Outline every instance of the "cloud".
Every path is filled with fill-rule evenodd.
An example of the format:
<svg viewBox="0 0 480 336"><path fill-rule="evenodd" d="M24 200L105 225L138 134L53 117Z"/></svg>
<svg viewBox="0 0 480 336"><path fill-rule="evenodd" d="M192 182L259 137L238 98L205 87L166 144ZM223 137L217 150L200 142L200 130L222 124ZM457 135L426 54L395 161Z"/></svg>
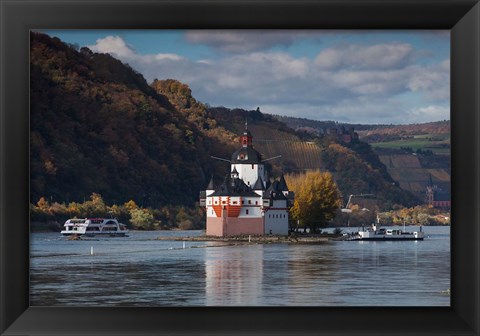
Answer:
<svg viewBox="0 0 480 336"><path fill-rule="evenodd" d="M409 111L408 114L412 116L412 118L416 119L420 118L424 120L450 120L450 110L449 106L439 105L430 105L424 107L416 108Z"/></svg>
<svg viewBox="0 0 480 336"><path fill-rule="evenodd" d="M407 84L407 88L414 92L423 93L430 100L445 100L449 99L450 93L450 60L445 60L438 64L423 67L415 66Z"/></svg>
<svg viewBox="0 0 480 336"><path fill-rule="evenodd" d="M144 75L149 83L155 79L175 78L189 85L196 99L214 106L253 108L259 106L264 112L302 117L364 123L405 123L449 119L450 63L448 59L432 64L422 65L416 61L414 48L407 44L396 43L361 46L354 44L325 48L312 58L293 56L287 52L261 51L225 54L221 57L192 60L173 53L140 55L119 37L105 37L89 48L95 51L112 53ZM230 37L231 41L244 39L244 35ZM229 36L226 32L221 39L225 42ZM271 43L265 35L263 45Z"/></svg>
<svg viewBox="0 0 480 336"><path fill-rule="evenodd" d="M380 44L368 46L357 45L353 45L331 48L323 51L319 53L315 60L315 65L324 70L329 70L342 68L362 70L379 69L393 69L402 67L409 63L413 54L413 49L411 45L403 43L392 43L388 44Z"/></svg>
<svg viewBox="0 0 480 336"><path fill-rule="evenodd" d="M179 61L184 59L183 57L176 54L170 53L165 53L141 55L136 52L134 48L128 45L121 37L117 36L108 36L101 39L96 40L96 44L86 46L90 49L95 52L102 53L108 53L124 61L136 61L142 63L152 63L166 61Z"/></svg>
<svg viewBox="0 0 480 336"><path fill-rule="evenodd" d="M114 55L120 58L130 58L135 56L135 52L133 48L127 45L127 44L121 37L117 36L108 36L101 39L96 40L96 44L87 46L89 48L94 52L103 53L109 53Z"/></svg>
<svg viewBox="0 0 480 336"><path fill-rule="evenodd" d="M383 95L399 93L404 90L406 81L409 76L409 69L405 69L376 71L356 71L339 69L341 70L326 73L326 76L331 79L332 85L349 91L354 94L362 95L379 94Z"/></svg>
<svg viewBox="0 0 480 336"><path fill-rule="evenodd" d="M226 52L237 53L245 53L269 49L274 46L289 46L300 36L305 36L309 32L302 32L251 30L209 30L207 31L188 31L185 36L187 42L198 44L205 44Z"/></svg>

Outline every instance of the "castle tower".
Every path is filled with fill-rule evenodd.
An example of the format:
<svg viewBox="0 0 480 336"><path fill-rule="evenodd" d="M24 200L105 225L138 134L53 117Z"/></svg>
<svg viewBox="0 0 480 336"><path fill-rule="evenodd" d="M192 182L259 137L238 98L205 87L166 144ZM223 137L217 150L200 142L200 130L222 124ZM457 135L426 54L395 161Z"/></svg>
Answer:
<svg viewBox="0 0 480 336"><path fill-rule="evenodd" d="M215 187L212 178L205 191L200 191L200 205L206 208L206 235L213 236L260 235L269 234L288 235L288 209L293 205L294 193L289 191L283 174L279 181L270 182L260 153L253 148L253 138L246 124L245 130L239 138L241 147L233 153L230 161L231 165L229 174L226 174L224 182L220 186Z"/></svg>
<svg viewBox="0 0 480 336"><path fill-rule="evenodd" d="M264 181L266 180L264 163L263 165L261 154L253 148L253 139L246 122L246 129L240 137L241 148L234 152L231 158L231 171L237 170L238 174L238 177L244 181L249 186L254 186L259 177Z"/></svg>

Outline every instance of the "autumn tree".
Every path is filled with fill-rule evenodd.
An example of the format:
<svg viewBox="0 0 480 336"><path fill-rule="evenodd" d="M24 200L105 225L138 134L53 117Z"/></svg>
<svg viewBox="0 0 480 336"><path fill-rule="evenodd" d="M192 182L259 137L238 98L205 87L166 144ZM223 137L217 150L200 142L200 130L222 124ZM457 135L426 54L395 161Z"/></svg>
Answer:
<svg viewBox="0 0 480 336"><path fill-rule="evenodd" d="M101 195L97 193L92 193L89 200L80 205L80 215L83 217L103 217L107 216L108 212L107 206L105 204Z"/></svg>
<svg viewBox="0 0 480 336"><path fill-rule="evenodd" d="M327 222L333 218L337 209L341 206L340 194L332 175L328 172L323 172L316 170L297 175L289 175L285 176L290 189L295 192L295 198L294 205L290 211L293 220L298 221L302 227L308 227L311 232L316 232L318 228L325 227Z"/></svg>
<svg viewBox="0 0 480 336"><path fill-rule="evenodd" d="M130 221L133 226L135 229L139 229L148 230L153 228L154 222L154 218L150 211L146 209L131 209L130 212L131 217Z"/></svg>

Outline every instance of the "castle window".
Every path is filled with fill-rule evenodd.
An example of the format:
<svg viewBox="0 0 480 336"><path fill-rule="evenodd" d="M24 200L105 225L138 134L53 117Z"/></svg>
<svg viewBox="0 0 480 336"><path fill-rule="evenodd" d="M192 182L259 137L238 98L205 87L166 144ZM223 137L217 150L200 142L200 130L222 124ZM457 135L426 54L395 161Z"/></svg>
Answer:
<svg viewBox="0 0 480 336"><path fill-rule="evenodd" d="M246 212L247 216L249 214L249 210L247 208Z"/></svg>
<svg viewBox="0 0 480 336"><path fill-rule="evenodd" d="M258 205L258 201L255 201L255 204Z"/></svg>
<svg viewBox="0 0 480 336"><path fill-rule="evenodd" d="M252 166L252 169L254 169L254 164L250 165Z"/></svg>
<svg viewBox="0 0 480 336"><path fill-rule="evenodd" d="M251 204L251 200L248 200L248 204Z"/></svg>

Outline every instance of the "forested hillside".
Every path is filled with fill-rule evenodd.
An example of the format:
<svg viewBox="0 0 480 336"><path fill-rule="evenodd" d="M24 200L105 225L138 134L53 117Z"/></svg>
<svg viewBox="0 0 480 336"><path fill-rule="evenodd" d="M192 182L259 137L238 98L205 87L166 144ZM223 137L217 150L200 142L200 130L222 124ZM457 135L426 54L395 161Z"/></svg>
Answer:
<svg viewBox="0 0 480 336"><path fill-rule="evenodd" d="M230 169L227 162L210 159L212 155L228 159L239 145L237 136L244 130L246 120L254 138L254 146L266 158L281 155L279 159L268 161L272 176L278 176L281 172L292 173L321 168L332 172L345 199L351 194L374 193L385 207L397 204L411 206L415 201L412 196L395 185L384 166L366 143L359 141L343 142L341 138L320 136L292 129L272 116L264 114L259 109L250 111L220 107L208 107L194 98L188 86L173 79L156 80L149 85L141 74L107 54L96 54L85 48L78 50L44 34L31 32L31 200L34 204L42 197L51 202L84 202L94 193L100 194L106 204L122 204L132 199L140 206L157 208L169 205L194 207L199 191L204 189L212 174L218 183Z"/></svg>
<svg viewBox="0 0 480 336"><path fill-rule="evenodd" d="M155 206L169 203L193 205L200 191L217 167L209 157L210 152L221 151L224 147L214 138L207 137L195 120L190 120L188 114L180 113L174 103L151 87L139 73L107 54L96 54L85 48L78 51L61 42L44 34L31 33L31 199L34 203L43 195L49 200L66 202L86 200L94 192L101 194L107 203L120 203L133 199L140 204ZM204 117L205 129L211 121Z"/></svg>

